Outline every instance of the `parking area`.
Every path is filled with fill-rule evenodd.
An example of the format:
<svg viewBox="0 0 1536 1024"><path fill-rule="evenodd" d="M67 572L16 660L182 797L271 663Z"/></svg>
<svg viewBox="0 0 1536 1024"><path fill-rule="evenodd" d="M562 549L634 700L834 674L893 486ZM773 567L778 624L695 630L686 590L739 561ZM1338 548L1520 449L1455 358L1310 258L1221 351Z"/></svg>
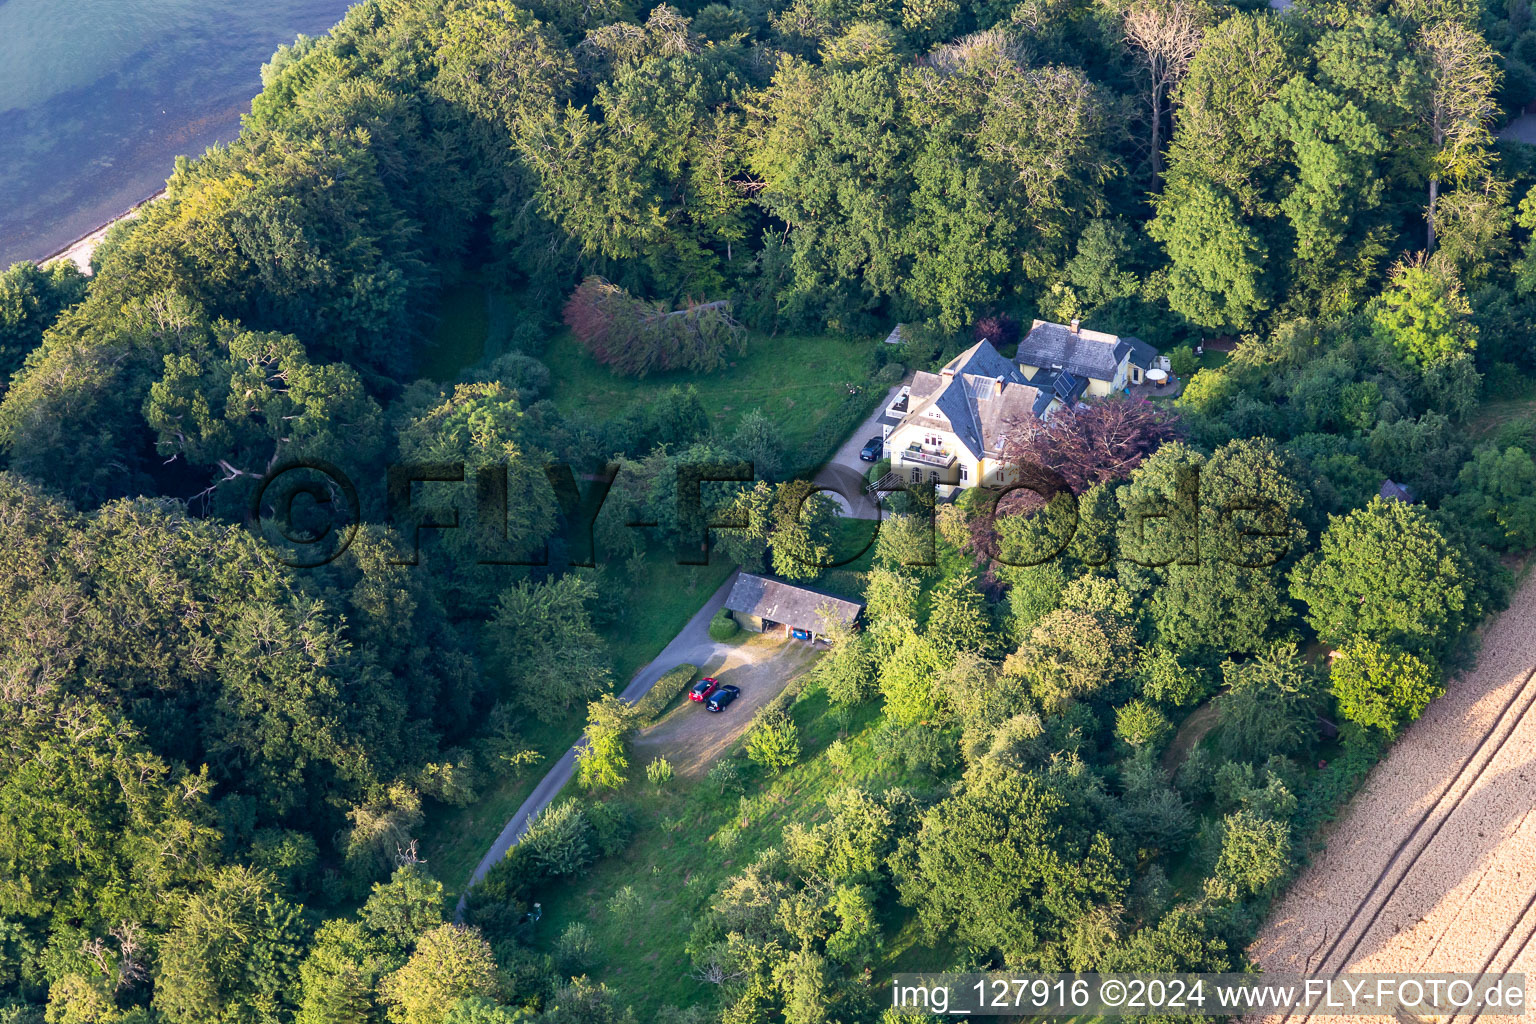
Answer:
<svg viewBox="0 0 1536 1024"><path fill-rule="evenodd" d="M778 694L790 681L811 667L826 648L767 634L747 634L744 640L717 648L718 653L701 665L701 674L741 688L740 696L719 713L708 713L702 704L685 700L654 725L636 735L633 743L635 764L641 767L655 756L665 756L681 776L698 777L745 731L756 711Z"/></svg>

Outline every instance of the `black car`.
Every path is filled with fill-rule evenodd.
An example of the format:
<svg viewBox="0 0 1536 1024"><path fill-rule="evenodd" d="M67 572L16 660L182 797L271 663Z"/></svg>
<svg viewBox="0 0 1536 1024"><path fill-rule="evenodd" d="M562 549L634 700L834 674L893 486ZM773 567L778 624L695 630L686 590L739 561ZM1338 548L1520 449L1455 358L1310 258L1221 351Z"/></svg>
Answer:
<svg viewBox="0 0 1536 1024"><path fill-rule="evenodd" d="M719 687L705 702L706 709L711 712L720 712L740 694L739 687L727 684Z"/></svg>
<svg viewBox="0 0 1536 1024"><path fill-rule="evenodd" d="M882 457L885 440L881 437L870 438L860 452L861 461L873 462Z"/></svg>

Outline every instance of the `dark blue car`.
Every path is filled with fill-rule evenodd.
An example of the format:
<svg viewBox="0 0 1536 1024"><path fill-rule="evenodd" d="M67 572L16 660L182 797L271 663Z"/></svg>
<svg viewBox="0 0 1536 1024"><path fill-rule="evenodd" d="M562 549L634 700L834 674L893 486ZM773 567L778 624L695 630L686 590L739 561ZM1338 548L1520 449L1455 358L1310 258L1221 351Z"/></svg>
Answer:
<svg viewBox="0 0 1536 1024"><path fill-rule="evenodd" d="M740 689L736 686L727 684L719 687L707 700L705 704L707 710L711 712L720 712L740 694Z"/></svg>
<svg viewBox="0 0 1536 1024"><path fill-rule="evenodd" d="M871 462L877 461L883 454L884 441L882 437L875 437L868 440L860 452L860 460Z"/></svg>

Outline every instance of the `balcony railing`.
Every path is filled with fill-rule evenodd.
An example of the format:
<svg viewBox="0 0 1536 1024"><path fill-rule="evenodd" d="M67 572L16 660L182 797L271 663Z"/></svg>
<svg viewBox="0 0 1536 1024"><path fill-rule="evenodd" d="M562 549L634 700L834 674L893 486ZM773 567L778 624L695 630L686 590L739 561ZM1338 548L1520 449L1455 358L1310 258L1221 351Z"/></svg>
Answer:
<svg viewBox="0 0 1536 1024"><path fill-rule="evenodd" d="M900 454L901 460L906 463L915 463L942 468L947 468L953 465L958 457L954 454L940 451L934 452L915 447L903 450Z"/></svg>

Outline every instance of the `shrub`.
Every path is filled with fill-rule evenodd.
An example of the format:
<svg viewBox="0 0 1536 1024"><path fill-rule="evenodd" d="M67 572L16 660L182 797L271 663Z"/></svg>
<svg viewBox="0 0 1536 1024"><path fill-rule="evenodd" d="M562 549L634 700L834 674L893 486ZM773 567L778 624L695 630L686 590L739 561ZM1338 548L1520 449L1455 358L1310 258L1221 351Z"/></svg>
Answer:
<svg viewBox="0 0 1536 1024"><path fill-rule="evenodd" d="M610 800L590 803L586 806L585 812L592 829L593 842L601 856L608 857L621 852L628 844L634 833L634 823L630 805L624 801Z"/></svg>
<svg viewBox="0 0 1536 1024"><path fill-rule="evenodd" d="M740 630L740 625L725 608L721 608L711 619L708 629L708 633L711 639L720 642L728 640L735 636Z"/></svg>
<svg viewBox="0 0 1536 1024"><path fill-rule="evenodd" d="M635 702L635 722L637 727L644 727L654 723L658 719L675 698L692 684L699 670L697 666L685 664L676 667L663 674L650 689Z"/></svg>
<svg viewBox="0 0 1536 1024"><path fill-rule="evenodd" d="M878 760L902 764L908 771L920 771L935 775L940 774L953 762L957 753L955 740L947 731L925 725L904 726L888 720L874 736L875 752Z"/></svg>
<svg viewBox="0 0 1536 1024"><path fill-rule="evenodd" d="M1529 381L1516 365L1506 362L1497 362L1492 365L1485 376L1483 384L1485 395L1491 399L1512 399L1522 397L1529 388Z"/></svg>
<svg viewBox="0 0 1536 1024"><path fill-rule="evenodd" d="M1195 354L1192 347L1188 345L1182 345L1174 348L1168 352L1171 371L1177 377L1187 379L1199 368L1199 359Z"/></svg>
<svg viewBox="0 0 1536 1024"><path fill-rule="evenodd" d="M670 762L661 757L657 757L648 764L646 770L647 779L653 784L659 787L672 779L674 773Z"/></svg>
<svg viewBox="0 0 1536 1024"><path fill-rule="evenodd" d="M533 820L520 845L538 868L552 878L576 874L591 864L594 858L592 849L594 838L592 826L578 801L568 800L547 808Z"/></svg>
<svg viewBox="0 0 1536 1024"><path fill-rule="evenodd" d="M1190 802L1198 802L1206 797L1211 791L1216 770L1211 753L1205 746L1195 745L1175 772L1175 784L1181 794Z"/></svg>
<svg viewBox="0 0 1536 1024"><path fill-rule="evenodd" d="M1174 652L1164 647L1156 647L1143 659L1137 675L1142 695L1153 701L1181 708L1198 702L1209 690L1206 673L1197 667L1185 667Z"/></svg>
<svg viewBox="0 0 1536 1024"><path fill-rule="evenodd" d="M1167 717L1155 706L1144 700L1134 700L1116 710L1116 735L1131 747L1159 748L1173 735L1173 726Z"/></svg>
<svg viewBox="0 0 1536 1024"><path fill-rule="evenodd" d="M621 920L627 920L637 914L644 902L643 898L632 885L624 885L611 897L607 903L608 912Z"/></svg>
<svg viewBox="0 0 1536 1024"><path fill-rule="evenodd" d="M852 767L853 761L852 751L843 740L835 740L827 747L826 756L829 763L840 772L846 772Z"/></svg>
<svg viewBox="0 0 1536 1024"><path fill-rule="evenodd" d="M780 774L798 760L800 749L797 726L788 715L778 713L762 716L754 726L748 738L746 746L749 758L773 774Z"/></svg>
<svg viewBox="0 0 1536 1024"><path fill-rule="evenodd" d="M1207 894L1217 898L1236 898L1271 893L1290 869L1290 836L1286 825L1245 810L1225 816L1222 823L1221 851L1212 877L1206 881Z"/></svg>
<svg viewBox="0 0 1536 1024"><path fill-rule="evenodd" d="M1360 640L1338 652L1331 668L1332 690L1343 718L1363 728L1378 730L1389 738L1394 737L1402 727L1417 719L1430 702L1444 692L1433 665L1412 655L1366 640Z"/></svg>
<svg viewBox="0 0 1536 1024"><path fill-rule="evenodd" d="M504 386L517 392L519 399L524 406L531 405L550 394L551 375L547 366L534 357L518 352L511 352L496 358L482 373L475 375L487 380L500 382Z"/></svg>
<svg viewBox="0 0 1536 1024"><path fill-rule="evenodd" d="M740 768L736 760L726 758L718 761L712 766L707 774L708 780L719 786L722 793L733 791L739 793L744 792L744 784Z"/></svg>
<svg viewBox="0 0 1536 1024"><path fill-rule="evenodd" d="M596 941L588 925L578 921L569 924L556 942L552 957L561 977L573 977L591 973L600 963Z"/></svg>

